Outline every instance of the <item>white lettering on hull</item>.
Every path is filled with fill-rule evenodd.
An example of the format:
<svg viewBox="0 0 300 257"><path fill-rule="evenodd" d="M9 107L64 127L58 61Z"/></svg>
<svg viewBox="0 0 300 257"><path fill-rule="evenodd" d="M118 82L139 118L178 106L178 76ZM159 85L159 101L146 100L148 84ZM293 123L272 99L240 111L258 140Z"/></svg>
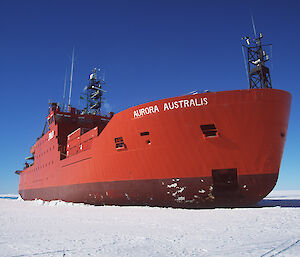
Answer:
<svg viewBox="0 0 300 257"><path fill-rule="evenodd" d="M153 106L151 106L139 109L134 111L134 118L138 118L143 116L146 115L153 113L159 112L159 109L157 105Z"/></svg>
<svg viewBox="0 0 300 257"><path fill-rule="evenodd" d="M175 101L163 103L163 111L168 111L178 109L194 107L198 107L208 105L208 100L205 96L205 98L201 98L199 99L197 98L187 99ZM134 118L139 118L144 116L147 115L156 113L160 111L158 106L154 105L136 110L134 110L133 115Z"/></svg>

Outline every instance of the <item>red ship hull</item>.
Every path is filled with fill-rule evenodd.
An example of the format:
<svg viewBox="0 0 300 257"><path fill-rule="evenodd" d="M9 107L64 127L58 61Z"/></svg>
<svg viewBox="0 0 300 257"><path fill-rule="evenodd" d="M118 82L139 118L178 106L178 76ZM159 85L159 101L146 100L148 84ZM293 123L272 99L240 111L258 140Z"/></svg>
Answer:
<svg viewBox="0 0 300 257"><path fill-rule="evenodd" d="M61 133L58 121L50 125L50 129L34 146L35 159L33 165L20 172L19 192L23 199L62 200L72 202L81 202L99 205L140 205L194 208L222 206L237 206L253 204L265 197L275 186L277 179L287 133L291 96L287 91L270 89L251 89L190 95L160 100L130 108L115 115L100 133L85 143L78 144L79 148L70 148L66 158L61 158L58 135Z"/></svg>

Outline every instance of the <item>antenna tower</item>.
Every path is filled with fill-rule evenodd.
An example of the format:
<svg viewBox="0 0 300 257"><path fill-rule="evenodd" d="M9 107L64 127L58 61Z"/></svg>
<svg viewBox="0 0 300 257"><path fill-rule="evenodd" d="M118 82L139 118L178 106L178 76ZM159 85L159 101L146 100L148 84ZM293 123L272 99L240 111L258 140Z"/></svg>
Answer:
<svg viewBox="0 0 300 257"><path fill-rule="evenodd" d="M271 44L264 45L263 46L261 42L263 37L262 33L260 33L258 38L254 38L252 43L249 37L245 37L241 39L246 39L247 45L242 45L247 49L248 65L248 69L249 83L250 89L259 88L272 88L270 73L269 68L265 66L265 62L269 61L269 57L263 49L263 47L267 46L271 46Z"/></svg>
<svg viewBox="0 0 300 257"><path fill-rule="evenodd" d="M102 89L102 88L105 84L105 83L104 79L98 79L97 76L97 71L96 67L90 75L89 79L89 83L86 88L86 108L84 109L84 113L99 114L100 114L103 97L103 92L107 92ZM100 70L101 69L97 70L100 71Z"/></svg>

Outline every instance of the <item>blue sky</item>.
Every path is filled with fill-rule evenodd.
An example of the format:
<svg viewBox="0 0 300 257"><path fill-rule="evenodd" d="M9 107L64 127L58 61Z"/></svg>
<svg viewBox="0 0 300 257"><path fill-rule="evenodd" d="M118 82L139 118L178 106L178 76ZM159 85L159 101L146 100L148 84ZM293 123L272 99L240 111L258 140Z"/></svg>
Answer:
<svg viewBox="0 0 300 257"><path fill-rule="evenodd" d="M2 142L0 174L0 193L17 193L18 177L14 171L23 167L25 157L29 155L30 148L42 131L48 108L48 100L62 102L64 78L67 66L69 77L72 48L75 47L75 62L73 82L72 104L78 107L80 94L86 84L90 71L95 67L102 67L106 70L107 91L106 97L107 109L118 112L132 106L150 101L184 94L194 90L205 90L216 91L248 88L241 48L241 37L247 35L253 36L250 9L253 13L257 31L264 33L264 43L273 43L271 72L273 87L289 91L293 96L289 128L279 179L276 190L300 189L299 160L300 155L299 116L300 111L299 64L300 51L298 46L300 37L300 1L252 1L247 4L245 1L202 1L198 0L124 1L103 1L4 1L0 2L0 75L1 99L0 104L1 124L0 129Z"/></svg>

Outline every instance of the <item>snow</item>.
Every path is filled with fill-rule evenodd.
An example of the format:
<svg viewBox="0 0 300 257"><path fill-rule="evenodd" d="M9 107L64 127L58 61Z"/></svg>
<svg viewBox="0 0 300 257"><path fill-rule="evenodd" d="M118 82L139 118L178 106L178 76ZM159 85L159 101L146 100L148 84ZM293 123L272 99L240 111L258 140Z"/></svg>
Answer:
<svg viewBox="0 0 300 257"><path fill-rule="evenodd" d="M257 208L215 209L206 209L196 210L142 207L95 206L67 203L60 201L44 202L40 200L30 201L24 201L13 195L0 195L0 256L300 256L300 191L275 191L262 201Z"/></svg>

